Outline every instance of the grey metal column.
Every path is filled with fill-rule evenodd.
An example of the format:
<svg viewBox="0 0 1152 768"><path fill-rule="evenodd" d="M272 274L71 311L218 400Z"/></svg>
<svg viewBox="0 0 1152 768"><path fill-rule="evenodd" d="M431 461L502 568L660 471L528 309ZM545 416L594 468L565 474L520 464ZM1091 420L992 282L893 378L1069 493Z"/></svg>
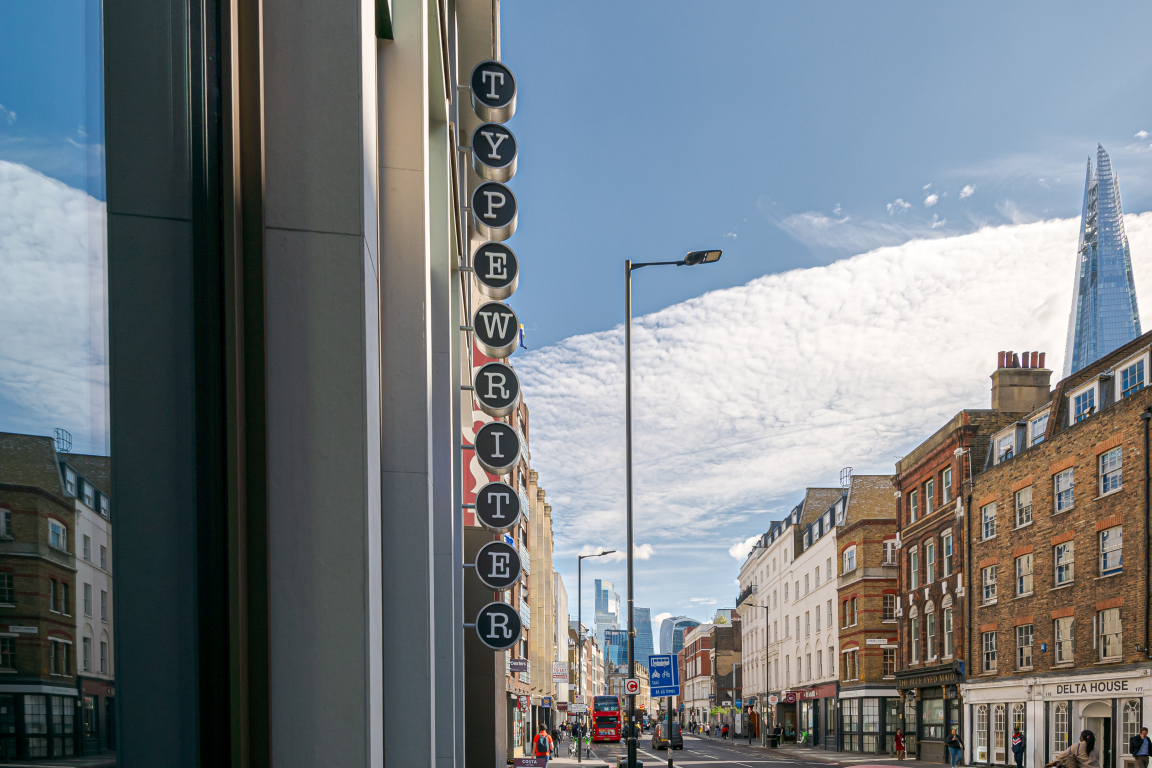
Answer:
<svg viewBox="0 0 1152 768"><path fill-rule="evenodd" d="M288 0L263 7L266 162L267 365L268 369L273 748L276 766L379 766L383 764L382 564L380 387L376 58L374 3L324 0Z"/></svg>
<svg viewBox="0 0 1152 768"><path fill-rule="evenodd" d="M380 107L381 351L385 364L382 377L384 565L385 764L400 766L432 766L436 758L436 731L440 730L438 716L435 636L437 632L454 630L436 625L435 543L436 529L433 513L433 321L430 177L429 48L428 0L393 0L393 41L380 44L378 67L378 99Z"/></svg>

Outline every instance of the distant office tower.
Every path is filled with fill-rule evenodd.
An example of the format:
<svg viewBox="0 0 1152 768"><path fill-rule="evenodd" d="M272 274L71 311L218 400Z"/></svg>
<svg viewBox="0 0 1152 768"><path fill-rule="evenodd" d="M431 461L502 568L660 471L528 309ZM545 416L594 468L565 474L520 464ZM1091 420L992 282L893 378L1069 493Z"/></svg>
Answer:
<svg viewBox="0 0 1152 768"><path fill-rule="evenodd" d="M648 669L649 655L655 653L654 648L651 621L651 610L647 608L634 607L635 640L634 649L636 661Z"/></svg>
<svg viewBox="0 0 1152 768"><path fill-rule="evenodd" d="M1089 158L1077 257L1077 267L1072 308L1069 323L1063 376L1068 376L1140 335L1141 331L1128 242L1126 237L1117 176L1113 173L1108 155L1099 144L1095 172Z"/></svg>
<svg viewBox="0 0 1152 768"><path fill-rule="evenodd" d="M627 663L627 630L607 629L605 635L604 654L606 673L610 673Z"/></svg>
<svg viewBox="0 0 1152 768"><path fill-rule="evenodd" d="M597 641L601 647L605 647L604 638L606 629L619 629L619 616L620 600L619 595L614 591L612 582L596 579L595 584L595 629Z"/></svg>
<svg viewBox="0 0 1152 768"><path fill-rule="evenodd" d="M676 653L682 648L683 630L699 625L700 622L685 616L676 616L664 620L661 625L660 636L661 653Z"/></svg>

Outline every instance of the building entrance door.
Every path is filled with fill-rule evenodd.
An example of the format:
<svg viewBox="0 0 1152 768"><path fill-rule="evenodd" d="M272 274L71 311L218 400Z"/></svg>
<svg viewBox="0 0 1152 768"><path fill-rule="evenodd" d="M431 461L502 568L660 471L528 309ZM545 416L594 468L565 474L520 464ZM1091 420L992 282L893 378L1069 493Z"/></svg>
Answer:
<svg viewBox="0 0 1152 768"><path fill-rule="evenodd" d="M1115 768L1114 758L1112 746L1112 717L1085 717L1086 727L1096 735L1096 747L1100 754L1100 762L1101 768ZM1098 705L1092 704L1089 709Z"/></svg>

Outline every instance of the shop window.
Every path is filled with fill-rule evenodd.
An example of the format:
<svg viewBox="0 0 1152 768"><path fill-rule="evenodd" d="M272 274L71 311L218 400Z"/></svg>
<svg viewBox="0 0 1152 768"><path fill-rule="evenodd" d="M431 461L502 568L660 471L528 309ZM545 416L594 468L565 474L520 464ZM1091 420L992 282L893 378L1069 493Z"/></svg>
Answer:
<svg viewBox="0 0 1152 768"><path fill-rule="evenodd" d="M1141 721L1141 708L1139 699L1130 699L1123 702L1122 719L1122 745L1129 743L1130 739L1139 736L1140 730L1142 726Z"/></svg>
<svg viewBox="0 0 1152 768"><path fill-rule="evenodd" d="M976 706L976 733L975 756L976 762L983 763L988 763L988 738L989 716L989 706L984 704Z"/></svg>
<svg viewBox="0 0 1152 768"><path fill-rule="evenodd" d="M908 696L905 701L905 744L907 753L912 754L916 754L916 747L918 728L918 702L912 696Z"/></svg>
<svg viewBox="0 0 1152 768"><path fill-rule="evenodd" d="M1017 653L1016 656L1017 668L1022 669L1030 669L1033 665L1033 625L1023 625L1015 628L1016 636Z"/></svg>
<svg viewBox="0 0 1152 768"><path fill-rule="evenodd" d="M1015 497L1016 527L1021 527L1032 523L1032 487L1030 486L1016 492Z"/></svg>
<svg viewBox="0 0 1152 768"><path fill-rule="evenodd" d="M1074 476L1073 469L1070 468L1057 474L1054 479L1055 493L1055 510L1057 514L1071 509L1074 503Z"/></svg>
<svg viewBox="0 0 1152 768"><path fill-rule="evenodd" d="M944 741L944 699L940 699L927 699L922 702L922 714L921 739Z"/></svg>
<svg viewBox="0 0 1152 768"><path fill-rule="evenodd" d="M981 523L982 537L986 540L995 537L997 532L996 517L996 503L994 502L981 508Z"/></svg>
<svg viewBox="0 0 1152 768"><path fill-rule="evenodd" d="M1100 575L1103 576L1121 572L1123 567L1122 526L1116 526L1100 532L1099 537L1100 563Z"/></svg>
<svg viewBox="0 0 1152 768"><path fill-rule="evenodd" d="M1054 619L1055 659L1056 664L1070 664L1074 662L1073 654L1074 650L1074 619L1070 617Z"/></svg>
<svg viewBox="0 0 1152 768"><path fill-rule="evenodd" d="M993 705L992 717L993 715L993 731L992 735L993 749L993 759L997 764L1002 764L1006 763L1006 706L1002 704Z"/></svg>
<svg viewBox="0 0 1152 768"><path fill-rule="evenodd" d="M1057 702L1053 708L1053 751L1062 751L1068 748L1070 737L1071 723L1069 714L1070 708L1068 702Z"/></svg>
<svg viewBox="0 0 1152 768"><path fill-rule="evenodd" d="M845 751L859 752L861 748L860 735L860 699L844 699L842 703L842 715Z"/></svg>
<svg viewBox="0 0 1152 768"><path fill-rule="evenodd" d="M996 602L997 598L997 566L994 565L985 567L981 571L981 579L983 604L990 604Z"/></svg>
<svg viewBox="0 0 1152 768"><path fill-rule="evenodd" d="M941 474L941 482L942 504L947 504L953 500L952 479L952 469L947 467Z"/></svg>
<svg viewBox="0 0 1152 768"><path fill-rule="evenodd" d="M48 731L47 712L47 697L43 695L24 695L24 726L28 755L30 757L48 757L48 743L46 735Z"/></svg>
<svg viewBox="0 0 1152 768"><path fill-rule="evenodd" d="M997 653L996 632L987 632L982 634L982 654L983 672L997 672Z"/></svg>
<svg viewBox="0 0 1152 768"><path fill-rule="evenodd" d="M1018 730L1022 734L1026 734L1025 705L1023 702L1012 703L1011 717L1012 721L1012 727L1014 731Z"/></svg>
<svg viewBox="0 0 1152 768"><path fill-rule="evenodd" d="M1033 558L1031 553L1027 553L1015 559L1016 588L1016 595L1021 596L1030 595L1033 591Z"/></svg>
<svg viewBox="0 0 1152 768"><path fill-rule="evenodd" d="M75 754L75 708L73 699L59 696L52 696L53 731L53 755L58 756L71 756Z"/></svg>
<svg viewBox="0 0 1152 768"><path fill-rule="evenodd" d="M862 751L866 753L875 753L878 747L879 729L879 698L867 698L863 700L861 709Z"/></svg>
<svg viewBox="0 0 1152 768"><path fill-rule="evenodd" d="M1100 660L1111 660L1120 659L1122 652L1121 647L1122 631L1120 621L1120 608L1101 610L1097 614L1099 635L1098 642Z"/></svg>
<svg viewBox="0 0 1152 768"><path fill-rule="evenodd" d="M1099 458L1100 490L1101 495L1119 490L1122 486L1122 447L1117 447L1103 453Z"/></svg>

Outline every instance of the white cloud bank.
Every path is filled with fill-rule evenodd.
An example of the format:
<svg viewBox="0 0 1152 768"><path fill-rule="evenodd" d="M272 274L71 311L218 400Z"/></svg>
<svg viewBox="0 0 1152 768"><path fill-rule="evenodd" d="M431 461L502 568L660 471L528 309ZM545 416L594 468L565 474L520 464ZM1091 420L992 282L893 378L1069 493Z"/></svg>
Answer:
<svg viewBox="0 0 1152 768"><path fill-rule="evenodd" d="M56 426L73 432L75 452L106 452L107 387L104 330L104 205L87 194L17 163L0 161L0 400L0 430L50 435Z"/></svg>
<svg viewBox="0 0 1152 768"><path fill-rule="evenodd" d="M911 241L819 267L766 276L739 287L712 292L633 321L636 531L676 563L678 579L729 580L731 574L707 573L719 563L712 556L699 558L702 574L687 571L693 553L717 552L764 529L762 512L781 513L796 502L803 486L835 483L840 468L852 464L858 471L891 472L894 457L919 443L962 407L987 407L997 350L1045 350L1051 370L1060 371L1071 297L1078 218L983 229L963 236ZM604 541L621 550L624 509L622 328L572 338L516 359L532 417L532 463L552 497L567 500L554 508L557 554L571 547L567 542ZM1152 213L1125 217L1139 293L1144 296L1152 271Z"/></svg>

